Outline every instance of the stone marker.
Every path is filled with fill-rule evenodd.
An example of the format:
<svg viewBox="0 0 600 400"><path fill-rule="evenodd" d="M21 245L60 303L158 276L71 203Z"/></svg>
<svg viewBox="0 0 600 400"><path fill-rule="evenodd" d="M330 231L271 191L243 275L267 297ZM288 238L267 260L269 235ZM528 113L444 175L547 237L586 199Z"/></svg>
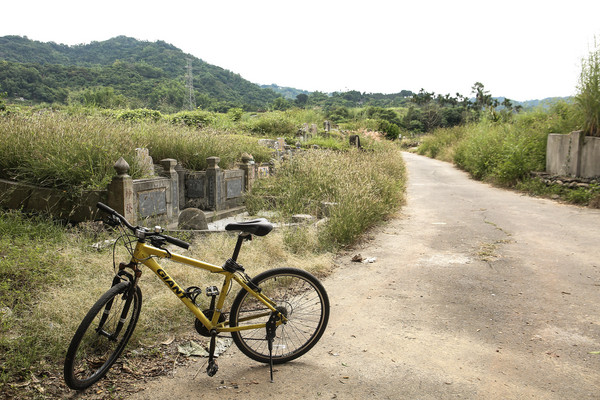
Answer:
<svg viewBox="0 0 600 400"><path fill-rule="evenodd" d="M178 228L186 230L208 230L208 225L206 217L203 211L199 209L195 208L187 208L180 213L178 221Z"/></svg>

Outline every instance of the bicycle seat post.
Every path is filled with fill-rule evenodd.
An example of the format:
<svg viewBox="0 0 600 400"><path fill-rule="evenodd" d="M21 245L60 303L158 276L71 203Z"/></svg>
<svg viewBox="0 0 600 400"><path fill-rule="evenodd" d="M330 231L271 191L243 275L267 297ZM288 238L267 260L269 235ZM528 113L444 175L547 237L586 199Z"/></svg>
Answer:
<svg viewBox="0 0 600 400"><path fill-rule="evenodd" d="M243 241L247 240L251 240L252 236L251 234L246 232L243 232L238 235L237 241L231 260L236 261L239 255Z"/></svg>

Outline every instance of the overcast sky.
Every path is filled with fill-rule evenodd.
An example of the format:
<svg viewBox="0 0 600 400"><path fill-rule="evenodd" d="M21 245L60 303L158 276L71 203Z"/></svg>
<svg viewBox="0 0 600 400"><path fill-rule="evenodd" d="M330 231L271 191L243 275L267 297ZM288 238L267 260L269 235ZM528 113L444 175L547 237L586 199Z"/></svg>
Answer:
<svg viewBox="0 0 600 400"><path fill-rule="evenodd" d="M366 1L310 0L292 1L284 0L138 1L26 0L3 2L1 8L0 36L17 35L40 41L51 41L70 45L101 41L120 35L148 41L163 40L209 63L230 70L257 84L276 84L305 90L326 92L356 90L363 92L396 93L404 89L417 92L422 88L430 92L469 95L474 82L481 82L491 94L520 101L575 94L582 59L593 49L595 35L600 42L600 0L518 0L484 1L458 0Z"/></svg>

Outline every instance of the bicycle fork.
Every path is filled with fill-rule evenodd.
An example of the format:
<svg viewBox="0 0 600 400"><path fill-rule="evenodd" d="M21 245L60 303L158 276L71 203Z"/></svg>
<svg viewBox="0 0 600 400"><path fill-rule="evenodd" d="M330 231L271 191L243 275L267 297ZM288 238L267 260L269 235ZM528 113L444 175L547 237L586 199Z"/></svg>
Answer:
<svg viewBox="0 0 600 400"><path fill-rule="evenodd" d="M126 296L124 306L119 317L119 320L115 329L112 333L103 329L113 305L114 299L111 299L106 305L102 316L96 329L96 332L100 335L107 337L111 341L116 341L120 332L124 325L133 299L135 288L137 283L137 279L141 276L141 270L137 268L137 264L133 263L127 264L121 263L119 266L119 272L114 276L111 288L118 284L126 277L130 284L130 285L122 296ZM131 268L134 272L134 276L125 271L125 268Z"/></svg>

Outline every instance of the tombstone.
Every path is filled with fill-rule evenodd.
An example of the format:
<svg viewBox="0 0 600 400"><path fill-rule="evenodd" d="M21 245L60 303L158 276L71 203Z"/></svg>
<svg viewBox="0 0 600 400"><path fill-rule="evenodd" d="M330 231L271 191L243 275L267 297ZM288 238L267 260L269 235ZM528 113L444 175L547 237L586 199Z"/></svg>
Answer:
<svg viewBox="0 0 600 400"><path fill-rule="evenodd" d="M151 156L149 156L149 150L146 148L136 148L135 150L136 154L135 159L136 159L136 163L142 174L142 176L147 177L154 176L155 172L154 167L153 160Z"/></svg>
<svg viewBox="0 0 600 400"><path fill-rule="evenodd" d="M178 220L178 228L185 230L208 230L208 225L206 217L203 211L199 209L195 208L187 208L180 213Z"/></svg>
<svg viewBox="0 0 600 400"><path fill-rule="evenodd" d="M273 139L259 139L258 142L258 144L269 148L276 149L277 143L277 141Z"/></svg>
<svg viewBox="0 0 600 400"><path fill-rule="evenodd" d="M360 149L361 148L360 141L360 137L357 135L350 135L349 137L349 141L350 145Z"/></svg>
<svg viewBox="0 0 600 400"><path fill-rule="evenodd" d="M317 126L317 124L312 123L310 129L310 133L314 135L318 133Z"/></svg>
<svg viewBox="0 0 600 400"><path fill-rule="evenodd" d="M285 142L285 138L277 138L277 149L281 151L283 151L285 147L286 143Z"/></svg>
<svg viewBox="0 0 600 400"><path fill-rule="evenodd" d="M324 128L325 132L329 133L331 129L331 125L330 121L326 120L324 122Z"/></svg>

